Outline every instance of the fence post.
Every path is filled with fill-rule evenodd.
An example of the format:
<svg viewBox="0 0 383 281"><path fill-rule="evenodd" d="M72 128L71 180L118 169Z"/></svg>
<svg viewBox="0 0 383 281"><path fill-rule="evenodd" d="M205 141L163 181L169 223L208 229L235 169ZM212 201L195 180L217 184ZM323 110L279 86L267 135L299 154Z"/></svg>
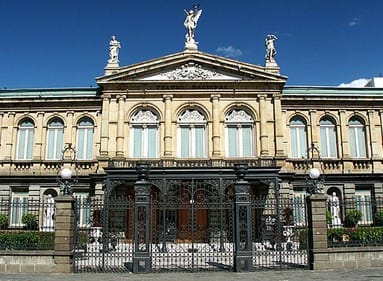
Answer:
<svg viewBox="0 0 383 281"><path fill-rule="evenodd" d="M326 209L327 211L327 197L322 194L315 194L307 197L308 215L308 227L309 265L310 269L321 269L320 264L326 263L328 256L325 254L328 247L327 232Z"/></svg>
<svg viewBox="0 0 383 281"><path fill-rule="evenodd" d="M59 273L72 273L74 268L73 265L74 235L75 213L75 199L70 196L59 196L55 198L56 203L55 220L55 250L54 254L55 266L55 271Z"/></svg>
<svg viewBox="0 0 383 281"><path fill-rule="evenodd" d="M135 213L134 236L133 273L146 273L151 272L152 268L151 266L150 245L150 229L151 225L150 208L150 189L151 183L147 180L149 171L149 164L137 164L138 180L134 185L135 191Z"/></svg>
<svg viewBox="0 0 383 281"><path fill-rule="evenodd" d="M235 272L246 271L251 271L253 267L252 260L252 234L250 202L249 188L250 188L248 181L244 180L244 177L247 172L247 166L245 165L239 164L234 166L238 178L234 185L235 192L234 221L234 234L235 239L234 268Z"/></svg>

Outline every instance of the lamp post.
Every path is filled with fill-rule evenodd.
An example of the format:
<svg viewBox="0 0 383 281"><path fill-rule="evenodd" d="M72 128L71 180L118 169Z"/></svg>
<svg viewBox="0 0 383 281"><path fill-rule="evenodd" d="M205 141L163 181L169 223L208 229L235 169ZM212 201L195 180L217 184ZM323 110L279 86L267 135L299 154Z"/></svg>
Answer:
<svg viewBox="0 0 383 281"><path fill-rule="evenodd" d="M318 148L313 144L312 144L308 150L309 164L308 162L307 168L311 167L308 172L308 177L307 181L309 185L309 191L308 189L309 194L323 194L323 188L322 188L324 180L324 175L323 170L321 166L320 152ZM315 162L319 162L319 168L315 167Z"/></svg>
<svg viewBox="0 0 383 281"><path fill-rule="evenodd" d="M56 179L59 185L63 195L66 196L71 195L73 192L72 187L78 182L77 175L77 167L76 150L73 148L71 142L64 147L62 152L62 156L57 177ZM66 167L65 164L69 164Z"/></svg>

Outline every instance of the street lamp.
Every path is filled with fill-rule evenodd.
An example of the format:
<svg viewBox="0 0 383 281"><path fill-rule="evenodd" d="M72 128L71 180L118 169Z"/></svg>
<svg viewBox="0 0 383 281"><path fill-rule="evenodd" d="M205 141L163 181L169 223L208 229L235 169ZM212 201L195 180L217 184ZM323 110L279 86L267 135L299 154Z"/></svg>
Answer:
<svg viewBox="0 0 383 281"><path fill-rule="evenodd" d="M321 166L320 152L318 148L313 144L312 144L310 148L308 150L309 164L308 162L307 167L311 167L309 171L308 170L308 175L309 179L305 180L308 182L309 186L309 191L308 189L309 194L323 194L323 188L322 188L324 180L324 175L323 170ZM316 161L320 164L320 169L319 169L314 166Z"/></svg>
<svg viewBox="0 0 383 281"><path fill-rule="evenodd" d="M77 177L77 167L76 150L73 148L71 142L64 147L62 152L62 156L57 177L56 179L64 196L73 194L72 186L78 182ZM65 167L66 162L69 166Z"/></svg>

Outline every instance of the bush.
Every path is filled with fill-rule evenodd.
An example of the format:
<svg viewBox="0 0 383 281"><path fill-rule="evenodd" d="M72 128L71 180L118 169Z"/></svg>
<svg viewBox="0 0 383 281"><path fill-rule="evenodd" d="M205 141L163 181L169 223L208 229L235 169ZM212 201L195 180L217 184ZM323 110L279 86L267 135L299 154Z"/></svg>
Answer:
<svg viewBox="0 0 383 281"><path fill-rule="evenodd" d="M352 227L356 226L359 220L360 221L362 218L362 212L360 210L355 209L348 211L346 214L346 218L345 222L347 226Z"/></svg>
<svg viewBox="0 0 383 281"><path fill-rule="evenodd" d="M381 211L377 211L374 216L375 224L377 226L383 226L383 210L379 210Z"/></svg>
<svg viewBox="0 0 383 281"><path fill-rule="evenodd" d="M328 229L328 237L329 245L341 247L344 246L375 246L383 244L383 227L378 227L362 226L357 228L332 228Z"/></svg>
<svg viewBox="0 0 383 281"><path fill-rule="evenodd" d="M55 239L54 233L50 232L40 232L30 231L14 232L9 231L5 232L0 232L0 250L54 250L54 237Z"/></svg>
<svg viewBox="0 0 383 281"><path fill-rule="evenodd" d="M37 229L37 216L35 214L27 213L22 215L22 222L25 226L25 228L29 230L33 230Z"/></svg>
<svg viewBox="0 0 383 281"><path fill-rule="evenodd" d="M7 229L8 227L9 220L8 216L4 214L0 214L0 229Z"/></svg>
<svg viewBox="0 0 383 281"><path fill-rule="evenodd" d="M332 224L332 215L330 211L328 210L326 210L326 221L328 225Z"/></svg>

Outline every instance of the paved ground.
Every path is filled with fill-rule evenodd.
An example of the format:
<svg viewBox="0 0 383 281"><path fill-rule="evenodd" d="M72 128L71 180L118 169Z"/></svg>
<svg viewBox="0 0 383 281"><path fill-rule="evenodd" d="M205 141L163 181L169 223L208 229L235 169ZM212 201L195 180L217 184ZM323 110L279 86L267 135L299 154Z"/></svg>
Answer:
<svg viewBox="0 0 383 281"><path fill-rule="evenodd" d="M291 271L263 271L247 273L219 272L183 273L138 274L96 273L60 274L0 274L0 281L46 281L50 280L65 281L79 280L84 281L146 281L195 281L221 281L225 280L234 281L257 281L255 280L264 281L274 280L281 281L296 281L319 280L323 281L327 280L336 281L383 281L383 268L381 269L359 270L340 270L318 271L297 270Z"/></svg>

